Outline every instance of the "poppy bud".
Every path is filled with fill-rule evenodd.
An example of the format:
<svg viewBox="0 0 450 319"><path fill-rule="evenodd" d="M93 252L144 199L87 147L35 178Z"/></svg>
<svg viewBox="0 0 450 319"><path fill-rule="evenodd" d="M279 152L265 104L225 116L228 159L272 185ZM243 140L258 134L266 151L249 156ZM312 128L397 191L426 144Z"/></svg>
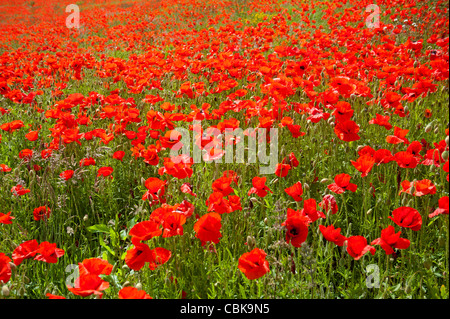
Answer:
<svg viewBox="0 0 450 319"><path fill-rule="evenodd" d="M23 296L25 293L25 288L23 286L18 290L17 294L20 296Z"/></svg>
<svg viewBox="0 0 450 319"><path fill-rule="evenodd" d="M26 276L24 276L23 279L24 283L28 284L29 282L30 284L30 279Z"/></svg>
<svg viewBox="0 0 450 319"><path fill-rule="evenodd" d="M449 153L448 151L444 151L442 154L442 157L444 161L447 161L449 158Z"/></svg>
<svg viewBox="0 0 450 319"><path fill-rule="evenodd" d="M402 206L407 206L408 197L405 195L402 200Z"/></svg>
<svg viewBox="0 0 450 319"><path fill-rule="evenodd" d="M445 142L448 147L449 145L449 137L448 135L445 139Z"/></svg>
<svg viewBox="0 0 450 319"><path fill-rule="evenodd" d="M85 221L85 223L88 219L88 215L86 215L83 217L83 221Z"/></svg>
<svg viewBox="0 0 450 319"><path fill-rule="evenodd" d="M365 213L368 215L371 213L372 213L373 209L372 211L372 208L370 209Z"/></svg>
<svg viewBox="0 0 450 319"><path fill-rule="evenodd" d="M268 221L267 217L265 218L264 219L264 224L268 225Z"/></svg>
<svg viewBox="0 0 450 319"><path fill-rule="evenodd" d="M425 128L425 132L428 133L432 130L432 123L429 123Z"/></svg>
<svg viewBox="0 0 450 319"><path fill-rule="evenodd" d="M145 180L142 176L141 179L141 185L145 187L145 183L146 179Z"/></svg>
<svg viewBox="0 0 450 319"><path fill-rule="evenodd" d="M2 295L6 297L9 296L10 292L8 286L6 285L5 284L2 288Z"/></svg>
<svg viewBox="0 0 450 319"><path fill-rule="evenodd" d="M310 187L307 183L305 183L304 182L303 187L306 191L309 191Z"/></svg>
<svg viewBox="0 0 450 319"><path fill-rule="evenodd" d="M256 246L256 240L254 236L248 236L247 239L247 244L250 251L254 249Z"/></svg>
<svg viewBox="0 0 450 319"><path fill-rule="evenodd" d="M434 133L437 134L439 133L439 128L437 125L434 130Z"/></svg>
<svg viewBox="0 0 450 319"><path fill-rule="evenodd" d="M142 290L142 284L141 283L137 283L135 287L136 289L141 290Z"/></svg>
<svg viewBox="0 0 450 319"><path fill-rule="evenodd" d="M123 285L122 287L124 288L125 287L131 286L131 283L128 281L126 281Z"/></svg>
<svg viewBox="0 0 450 319"><path fill-rule="evenodd" d="M325 184L323 183L327 183L331 180L327 178L323 178L320 182L320 183Z"/></svg>

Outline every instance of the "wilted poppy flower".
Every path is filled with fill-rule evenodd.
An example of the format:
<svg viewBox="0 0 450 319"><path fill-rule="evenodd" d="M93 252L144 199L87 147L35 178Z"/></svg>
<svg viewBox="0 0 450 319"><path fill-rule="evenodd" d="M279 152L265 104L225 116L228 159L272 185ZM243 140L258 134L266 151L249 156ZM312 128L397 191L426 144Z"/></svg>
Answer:
<svg viewBox="0 0 450 319"><path fill-rule="evenodd" d="M264 197L269 193L266 191L271 191L269 192L274 193L265 185L266 181L266 177L257 177L257 176L252 179L252 183L253 187L249 190L248 195L249 197L251 194L255 194L259 196L260 197Z"/></svg>
<svg viewBox="0 0 450 319"><path fill-rule="evenodd" d="M197 196L193 191L193 187L192 185L188 183L183 183L185 184L182 184L180 188L181 192L188 194L189 194L195 197Z"/></svg>
<svg viewBox="0 0 450 319"><path fill-rule="evenodd" d="M311 221L310 219L299 212L292 209L288 207L287 215L287 219L281 225L286 227L286 236L285 236L287 244L291 243L295 247L300 247L302 243L306 240L308 233L308 226Z"/></svg>
<svg viewBox="0 0 450 319"><path fill-rule="evenodd" d="M301 182L298 182L293 185L285 189L285 192L290 196L296 201L302 201L302 197L303 191Z"/></svg>
<svg viewBox="0 0 450 319"><path fill-rule="evenodd" d="M441 214L445 214L448 215L449 213L449 196L444 196L439 199L439 206L433 213L429 214L429 218L432 218L436 216Z"/></svg>
<svg viewBox="0 0 450 319"><path fill-rule="evenodd" d="M74 171L72 170L67 170L65 171L61 172L59 176L63 179L67 181L68 180L73 177L74 173Z"/></svg>
<svg viewBox="0 0 450 319"><path fill-rule="evenodd" d="M325 212L331 211L333 213L331 214L336 214L338 211L338 206L336 200L334 196L330 194L326 195L325 195L319 205Z"/></svg>
<svg viewBox="0 0 450 319"><path fill-rule="evenodd" d="M48 219L50 217L51 211L49 207L44 206L40 206L40 207L34 209L33 212L33 216L34 220L38 221L45 218L46 219Z"/></svg>
<svg viewBox="0 0 450 319"><path fill-rule="evenodd" d="M335 183L328 185L328 189L338 194L344 193L347 190L354 192L357 190L357 185L352 183L350 183L351 176L345 173L340 174L336 175L334 179Z"/></svg>
<svg viewBox="0 0 450 319"><path fill-rule="evenodd" d="M5 214L0 212L0 224L12 224L12 220L16 218L12 216L10 216L11 212L9 212Z"/></svg>
<svg viewBox="0 0 450 319"><path fill-rule="evenodd" d="M392 216L387 217L392 220L396 224L401 227L409 228L415 231L420 230L422 223L422 218L419 212L413 208L409 207L399 207L392 212Z"/></svg>
<svg viewBox="0 0 450 319"><path fill-rule="evenodd" d="M18 185L13 187L11 190L14 196L21 196L26 194L32 191L28 190L30 189L25 189L22 185L18 184Z"/></svg>
<svg viewBox="0 0 450 319"><path fill-rule="evenodd" d="M201 240L202 247L208 242L213 242L218 245L220 239L223 235L219 232L222 226L221 223L221 217L217 212L212 212L204 215L200 218L198 220L194 225L194 230L196 233L196 237Z"/></svg>
<svg viewBox="0 0 450 319"><path fill-rule="evenodd" d="M3 253L0 253L0 283L5 283L9 281L12 273L11 272L11 267L9 263L11 262L11 260L8 256Z"/></svg>
<svg viewBox="0 0 450 319"><path fill-rule="evenodd" d="M262 249L256 248L251 251L243 254L238 261L238 268L248 279L252 280L257 279L263 276L270 271L269 264L266 258L267 255Z"/></svg>
<svg viewBox="0 0 450 319"><path fill-rule="evenodd" d="M134 287L129 286L121 289L118 294L119 299L151 299L153 298L149 295L143 290L138 290L138 289Z"/></svg>
<svg viewBox="0 0 450 319"><path fill-rule="evenodd" d="M394 253L393 248L401 249L405 249L410 246L410 242L408 239L400 238L401 232L395 233L395 228L391 225L381 231L381 237L376 239L371 242L371 245L380 245L382 249L386 252L387 255Z"/></svg>
<svg viewBox="0 0 450 319"><path fill-rule="evenodd" d="M329 225L331 226L326 227L323 225L319 225L319 229L326 240L334 243L338 246L343 246L345 241L348 239L339 232L341 232L341 228L337 228L335 229L334 225Z"/></svg>
<svg viewBox="0 0 450 319"><path fill-rule="evenodd" d="M376 250L374 247L367 244L367 240L365 237L361 236L352 236L348 238L347 239L347 251L355 260L359 260L363 255L370 251L371 254L374 255Z"/></svg>

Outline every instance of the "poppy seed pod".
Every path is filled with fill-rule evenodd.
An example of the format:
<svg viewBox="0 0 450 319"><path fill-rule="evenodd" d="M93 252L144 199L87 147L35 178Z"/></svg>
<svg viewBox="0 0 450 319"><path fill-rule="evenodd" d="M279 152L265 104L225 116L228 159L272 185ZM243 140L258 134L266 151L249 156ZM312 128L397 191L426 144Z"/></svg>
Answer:
<svg viewBox="0 0 450 319"><path fill-rule="evenodd" d="M10 292L10 291L7 285L4 285L2 288L2 295L6 297L9 296Z"/></svg>

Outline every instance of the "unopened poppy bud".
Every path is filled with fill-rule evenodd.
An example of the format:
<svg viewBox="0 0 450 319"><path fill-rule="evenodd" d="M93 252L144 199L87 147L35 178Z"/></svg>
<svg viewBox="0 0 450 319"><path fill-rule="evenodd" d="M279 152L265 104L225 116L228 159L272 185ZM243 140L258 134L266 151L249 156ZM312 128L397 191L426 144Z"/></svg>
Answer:
<svg viewBox="0 0 450 319"><path fill-rule="evenodd" d="M268 219L266 218L268 217L264 218L264 224L268 225L266 224L268 224Z"/></svg>
<svg viewBox="0 0 450 319"><path fill-rule="evenodd" d="M257 198L253 197L251 197L250 200L253 204L254 203L258 202Z"/></svg>
<svg viewBox="0 0 450 319"><path fill-rule="evenodd" d="M17 293L19 296L23 296L25 293L25 288L22 286L18 291Z"/></svg>
<svg viewBox="0 0 450 319"><path fill-rule="evenodd" d="M2 288L2 295L6 297L9 296L10 292L8 286L6 285L5 284Z"/></svg>
<svg viewBox="0 0 450 319"><path fill-rule="evenodd" d="M30 279L26 276L24 276L23 279L24 283L28 284L29 282L30 284Z"/></svg>
<svg viewBox="0 0 450 319"><path fill-rule="evenodd" d="M323 184L325 183L328 183L330 180L328 178L324 178L319 182Z"/></svg>
<svg viewBox="0 0 450 319"><path fill-rule="evenodd" d="M247 243L249 250L253 250L256 246L256 240L254 236L248 236L247 239Z"/></svg>
<svg viewBox="0 0 450 319"><path fill-rule="evenodd" d="M425 132L428 133L432 130L432 123L429 123L425 128Z"/></svg>
<svg viewBox="0 0 450 319"><path fill-rule="evenodd" d="M124 288L125 287L131 286L131 283L128 281L126 281L123 285L122 287Z"/></svg>
<svg viewBox="0 0 450 319"><path fill-rule="evenodd" d="M11 271L15 271L17 267L16 266L13 262L11 262L9 263Z"/></svg>
<svg viewBox="0 0 450 319"><path fill-rule="evenodd" d="M444 151L442 154L442 157L444 161L447 161L449 158L449 153L448 151Z"/></svg>
<svg viewBox="0 0 450 319"><path fill-rule="evenodd" d="M141 283L137 283L135 286L136 289L141 290L142 290L142 284Z"/></svg>
<svg viewBox="0 0 450 319"><path fill-rule="evenodd" d="M366 213L368 215L372 213L372 209L373 208L369 209Z"/></svg>
<svg viewBox="0 0 450 319"><path fill-rule="evenodd" d="M449 136L446 136L445 141L446 145L449 146Z"/></svg>
<svg viewBox="0 0 450 319"><path fill-rule="evenodd" d="M439 128L437 125L434 130L434 133L437 134L439 133Z"/></svg>
<svg viewBox="0 0 450 319"><path fill-rule="evenodd" d="M145 180L146 182L145 178L141 177L141 185L145 187Z"/></svg>
<svg viewBox="0 0 450 319"><path fill-rule="evenodd" d="M402 200L402 206L406 206L407 205L407 201L409 200L407 196L404 196Z"/></svg>
<svg viewBox="0 0 450 319"><path fill-rule="evenodd" d="M330 126L334 127L336 125L334 124L336 123L332 122L328 124L330 124Z"/></svg>
<svg viewBox="0 0 450 319"><path fill-rule="evenodd" d="M359 153L364 147L363 145L359 145L357 148L357 152Z"/></svg>
<svg viewBox="0 0 450 319"><path fill-rule="evenodd" d="M310 187L307 183L305 183L304 182L303 187L307 192L310 188Z"/></svg>
<svg viewBox="0 0 450 319"><path fill-rule="evenodd" d="M86 215L83 217L83 221L85 221L85 223L88 219L88 215Z"/></svg>

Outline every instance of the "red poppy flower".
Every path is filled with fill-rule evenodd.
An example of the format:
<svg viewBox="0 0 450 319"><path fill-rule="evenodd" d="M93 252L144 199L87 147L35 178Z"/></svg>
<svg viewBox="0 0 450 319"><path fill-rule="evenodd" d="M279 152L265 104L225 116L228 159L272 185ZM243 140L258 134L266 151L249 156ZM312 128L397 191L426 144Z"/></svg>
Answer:
<svg viewBox="0 0 450 319"><path fill-rule="evenodd" d="M47 299L67 299L63 296L56 295L49 293L48 293L45 295L49 298Z"/></svg>
<svg viewBox="0 0 450 319"><path fill-rule="evenodd" d="M267 177L257 177L257 176L252 179L252 183L253 187L249 190L248 195L249 197L251 194L255 194L259 196L260 197L265 197L268 193L269 190L272 194L273 192L265 185Z"/></svg>
<svg viewBox="0 0 450 319"><path fill-rule="evenodd" d="M12 273L10 264L11 260L8 256L3 253L0 253L0 283L5 283L9 281Z"/></svg>
<svg viewBox="0 0 450 319"><path fill-rule="evenodd" d="M326 240L334 243L338 246L343 246L345 241L348 239L339 232L341 232L341 228L337 228L335 229L334 225L329 225L331 226L326 227L323 225L319 225L319 229Z"/></svg>
<svg viewBox="0 0 450 319"><path fill-rule="evenodd" d="M96 162L94 158L90 157L89 158L85 158L81 160L80 161L80 167L94 165L96 165Z"/></svg>
<svg viewBox="0 0 450 319"><path fill-rule="evenodd" d="M146 193L143 195L142 200L147 200L147 199L152 201L152 203L157 203L163 201L164 196L165 192L165 186L167 182L154 177L149 177L145 182L145 186L147 189Z"/></svg>
<svg viewBox="0 0 450 319"><path fill-rule="evenodd" d="M395 233L395 228L391 225L381 231L381 237L376 239L371 242L371 245L380 245L382 249L386 252L387 255L394 253L393 248L401 249L405 249L410 246L410 242L408 239L400 238L401 232Z"/></svg>
<svg viewBox="0 0 450 319"><path fill-rule="evenodd" d="M183 225L184 225L186 221L186 217L182 214L174 212L170 212L172 213L165 214L163 218L162 226L163 228L163 232L162 237L165 238L174 236L179 235L183 235Z"/></svg>
<svg viewBox="0 0 450 319"><path fill-rule="evenodd" d="M405 137L408 133L410 131L406 129L402 129L398 127L394 127L394 135L390 135L386 137L386 142L390 143L391 144L399 144L401 143L410 144L409 140Z"/></svg>
<svg viewBox="0 0 450 319"><path fill-rule="evenodd" d="M294 153L292 151L289 155L289 157L290 163L292 167L297 167L299 166L299 162Z"/></svg>
<svg viewBox="0 0 450 319"><path fill-rule="evenodd" d="M347 251L355 260L359 260L363 255L370 251L371 254L374 255L376 250L373 246L367 245L367 240L365 237L361 236L352 236L348 238L347 239Z"/></svg>
<svg viewBox="0 0 450 319"><path fill-rule="evenodd" d="M403 151L399 152L394 155L394 159L400 167L405 168L414 168L418 165L418 161L416 157L412 154L406 151Z"/></svg>
<svg viewBox="0 0 450 319"><path fill-rule="evenodd" d="M269 264L266 258L267 255L262 249L256 248L251 251L243 254L238 261L238 268L248 279L252 280L257 279L263 276L270 271Z"/></svg>
<svg viewBox="0 0 450 319"><path fill-rule="evenodd" d="M12 216L10 216L11 212L9 212L5 214L0 212L0 224L12 224L12 220L16 218Z"/></svg>
<svg viewBox="0 0 450 319"><path fill-rule="evenodd" d="M57 263L58 258L64 255L65 251L63 249L57 248L57 247L56 243L50 243L45 241L45 242L40 243L36 251L36 255L34 259L34 260L43 261L47 263Z"/></svg>
<svg viewBox="0 0 450 319"><path fill-rule="evenodd" d="M323 212L317 210L317 203L315 199L308 199L304 201L304 207L300 212L300 213L309 218L311 222L315 222L317 219L322 218L326 218L326 217L323 213Z"/></svg>
<svg viewBox="0 0 450 319"><path fill-rule="evenodd" d="M350 120L354 114L354 110L352 108L350 103L343 101L339 101L335 104L335 108L332 114L333 115L335 116L336 120L336 121L340 122Z"/></svg>
<svg viewBox="0 0 450 319"><path fill-rule="evenodd" d="M25 139L26 138L30 141L35 141L37 140L39 136L38 135L38 131L31 131L25 135Z"/></svg>
<svg viewBox="0 0 450 319"><path fill-rule="evenodd" d="M319 205L325 212L327 212L331 211L332 214L336 214L338 211L338 206L336 200L334 196L330 194L326 195L325 195Z"/></svg>
<svg viewBox="0 0 450 319"><path fill-rule="evenodd" d="M286 227L286 236L285 236L287 244L291 243L295 247L300 247L302 243L306 240L308 233L308 226L311 221L310 219L299 212L292 209L288 207L287 215L287 219L281 225Z"/></svg>
<svg viewBox="0 0 450 319"><path fill-rule="evenodd" d="M302 201L302 197L303 191L301 182L298 182L293 185L285 189L285 192L290 196L296 201Z"/></svg>
<svg viewBox="0 0 450 319"><path fill-rule="evenodd" d="M336 175L334 179L335 183L328 185L328 189L338 194L344 193L347 190L354 192L357 190L357 185L352 183L350 183L351 176L345 173L341 173L343 174Z"/></svg>
<svg viewBox="0 0 450 319"><path fill-rule="evenodd" d="M162 230L160 227L160 223L158 223L152 220L147 220L149 221L143 221L136 224L130 229L129 234L131 237L133 243L137 243L151 239L151 238L160 236L162 234Z"/></svg>
<svg viewBox="0 0 450 319"><path fill-rule="evenodd" d="M362 156L361 156L356 160L358 161L351 161L351 163L360 173L361 171L361 177L363 178L367 176L368 174L372 169L374 164L375 164L375 160L371 155L367 154Z"/></svg>
<svg viewBox="0 0 450 319"><path fill-rule="evenodd" d="M79 269L79 275L81 276L88 275L110 275L112 271L113 267L108 261L98 258L91 258L83 260L81 263L78 263Z"/></svg>
<svg viewBox="0 0 450 319"><path fill-rule="evenodd" d="M22 261L29 258L34 257L39 246L37 241L34 239L32 240L26 241L21 244L17 247L14 250L12 254L12 258L15 265L17 266L22 263Z"/></svg>
<svg viewBox="0 0 450 319"><path fill-rule="evenodd" d="M444 196L439 199L439 206L433 213L429 214L428 218L432 218L438 215L443 214L448 215L449 213L449 196Z"/></svg>
<svg viewBox="0 0 450 319"><path fill-rule="evenodd" d="M377 162L377 165L384 164L388 163L394 160L394 157L390 151L386 149L380 149L375 152L373 156L375 161L376 164Z"/></svg>
<svg viewBox="0 0 450 319"><path fill-rule="evenodd" d="M282 178L287 176L288 173L291 168L292 167L288 164L278 163L280 164L277 164L275 172L275 175Z"/></svg>
<svg viewBox="0 0 450 319"><path fill-rule="evenodd" d="M334 131L337 136L340 140L348 142L355 141L360 139L360 137L358 134L360 127L355 122L351 120L341 122L337 122L334 128Z"/></svg>
<svg viewBox="0 0 450 319"><path fill-rule="evenodd" d="M392 129L392 125L389 123L390 117L388 116L383 116L379 114L376 114L376 118L371 119L369 122L369 124L376 124L381 126L388 130Z"/></svg>
<svg viewBox="0 0 450 319"><path fill-rule="evenodd" d="M222 193L223 196L227 196L235 191L230 186L233 181L232 178L223 176L214 181L212 184L212 188L214 192L218 192Z"/></svg>
<svg viewBox="0 0 450 319"><path fill-rule="evenodd" d="M189 194L195 197L198 196L194 193L193 192L193 187L192 185L188 183L183 183L185 184L182 184L180 188L181 192Z"/></svg>
<svg viewBox="0 0 450 319"><path fill-rule="evenodd" d="M203 247L207 242L213 242L217 244L219 243L219 239L223 236L220 232L221 226L222 228L221 221L221 217L217 212L212 212L204 215L194 224L194 231L196 232L196 236L201 242Z"/></svg>
<svg viewBox="0 0 450 319"><path fill-rule="evenodd" d="M118 160L121 161L122 161L124 156L125 156L125 152L123 151L117 151L113 154L113 158Z"/></svg>
<svg viewBox="0 0 450 319"><path fill-rule="evenodd" d="M67 170L65 171L61 172L59 176L63 179L67 181L68 180L73 177L74 173L74 171L72 170Z"/></svg>
<svg viewBox="0 0 450 319"><path fill-rule="evenodd" d="M114 177L110 175L113 173L113 168L111 167L102 167L98 169L97 177L101 176L106 177L110 176L112 178Z"/></svg>
<svg viewBox="0 0 450 319"><path fill-rule="evenodd" d="M50 216L51 212L50 208L45 206L40 206L42 207L35 208L33 211L33 216L34 220L38 221L42 219L48 219Z"/></svg>
<svg viewBox="0 0 450 319"><path fill-rule="evenodd" d="M193 163L193 159L186 155L183 154L178 156L169 158L164 158L164 167L161 167L158 172L161 176L166 173L178 179L182 179L187 178L192 176L193 172L191 167Z"/></svg>
<svg viewBox="0 0 450 319"><path fill-rule="evenodd" d="M205 202L208 207L208 212L214 211L220 214L229 213L233 211L231 206L228 201L223 195L221 192L213 192Z"/></svg>
<svg viewBox="0 0 450 319"><path fill-rule="evenodd" d="M164 264L170 259L172 255L171 251L164 248L159 247L155 247L157 248L151 250L150 260L148 260L149 264L149 268L150 270L154 270L160 266Z"/></svg>
<svg viewBox="0 0 450 319"><path fill-rule="evenodd" d="M416 181L414 184L415 191L414 191L413 195L418 197L426 195L432 195L436 194L436 187L432 182L432 181L427 179L423 179L423 180Z"/></svg>
<svg viewBox="0 0 450 319"><path fill-rule="evenodd" d="M75 281L75 287L67 286L68 290L74 294L82 297L86 297L95 294L101 299L103 295L102 291L106 290L109 286L109 282L102 280L99 276L91 274L86 275L80 275Z"/></svg>
<svg viewBox="0 0 450 319"><path fill-rule="evenodd" d="M392 216L387 217L392 220L396 224L401 227L409 228L415 231L420 230L422 223L422 218L419 212L413 208L409 207L399 207L392 212Z"/></svg>
<svg viewBox="0 0 450 319"><path fill-rule="evenodd" d="M138 290L138 289L134 287L129 286L121 289L118 294L119 299L151 299L153 298L149 295L143 290Z"/></svg>
<svg viewBox="0 0 450 319"><path fill-rule="evenodd" d="M130 249L126 252L125 261L126 265L131 269L137 271L144 267L146 262L147 262L152 259L151 251L148 245L144 243L139 243L135 242L134 247Z"/></svg>

